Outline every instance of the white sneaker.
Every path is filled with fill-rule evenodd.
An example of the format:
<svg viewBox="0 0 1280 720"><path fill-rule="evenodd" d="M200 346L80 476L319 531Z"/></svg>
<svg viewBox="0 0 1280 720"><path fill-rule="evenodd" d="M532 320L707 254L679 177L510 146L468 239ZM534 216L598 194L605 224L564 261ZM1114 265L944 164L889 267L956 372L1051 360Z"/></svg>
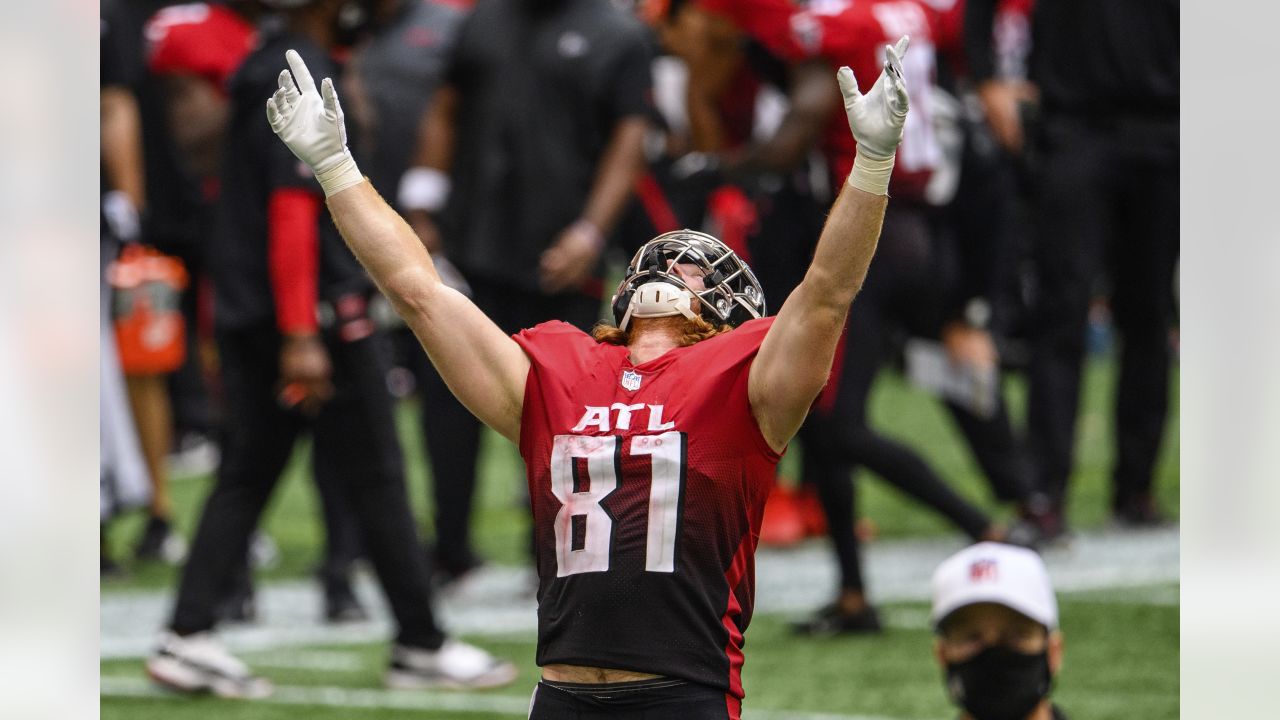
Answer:
<svg viewBox="0 0 1280 720"><path fill-rule="evenodd" d="M519 672L513 663L496 658L483 650L463 642L449 639L445 641L440 650L432 651L400 645L394 646L390 667L385 677L385 686L391 689L426 689L430 688L469 689L492 688L512 683Z"/></svg>
<svg viewBox="0 0 1280 720"><path fill-rule="evenodd" d="M254 675L244 663L229 653L210 631L197 633L184 637L167 630L162 636L158 648L146 661L147 672L153 681L167 688L187 693L210 692L223 698L258 699L270 695L273 689L271 683L265 679Z"/></svg>

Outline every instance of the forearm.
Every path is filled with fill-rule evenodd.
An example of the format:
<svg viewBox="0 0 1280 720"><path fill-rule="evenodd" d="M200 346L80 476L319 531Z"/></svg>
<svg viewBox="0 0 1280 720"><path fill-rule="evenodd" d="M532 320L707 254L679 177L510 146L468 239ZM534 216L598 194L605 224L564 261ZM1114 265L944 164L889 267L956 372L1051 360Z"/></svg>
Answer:
<svg viewBox="0 0 1280 720"><path fill-rule="evenodd" d="M329 196L328 205L337 226L349 246L413 332L452 392L477 418L514 442L518 442L525 379L528 373L528 360L521 349L464 296L441 283L430 257L409 226L385 202L367 181Z"/></svg>
<svg viewBox="0 0 1280 720"><path fill-rule="evenodd" d="M413 230L382 198L367 180L327 197L327 203L335 224L354 254L382 291L404 317L415 308L427 307L426 299L441 286L431 258Z"/></svg>
<svg viewBox="0 0 1280 720"><path fill-rule="evenodd" d="M124 193L137 209L141 210L145 204L144 174L139 111L136 100L131 92L121 87L106 87L101 90L101 153L109 187Z"/></svg>
<svg viewBox="0 0 1280 720"><path fill-rule="evenodd" d="M719 106L742 62L742 53L736 41L717 32L706 24L713 20L703 17L700 33L682 56L689 68L686 92L686 100L692 147L696 152L720 152L726 144L725 129L721 119ZM687 12L702 14L700 10L691 7Z"/></svg>
<svg viewBox="0 0 1280 720"><path fill-rule="evenodd" d="M625 207L637 179L644 168L643 144L648 122L642 117L631 117L619 121L601 159L591 191L581 214L582 219L587 220L605 237L610 233Z"/></svg>
<svg viewBox="0 0 1280 720"><path fill-rule="evenodd" d="M446 85L437 90L428 109L423 115L420 123L415 158L416 165L435 169L446 173L450 171L455 138L455 122L458 100L457 92L453 87Z"/></svg>
<svg viewBox="0 0 1280 720"><path fill-rule="evenodd" d="M814 302L829 305L834 308L847 307L861 289L877 246L888 196L868 193L845 183L828 217L816 248L813 260L802 283L813 291Z"/></svg>
<svg viewBox="0 0 1280 720"><path fill-rule="evenodd" d="M771 446L780 450L799 428L813 400L826 381L848 308L861 288L877 246L887 201L887 189L907 112L907 93L902 81L901 58L909 43L905 36L894 46L887 46L884 70L866 96L862 95L851 70L845 66L836 73L851 130L859 147L853 168L829 214L805 278L786 301L766 337L752 367L749 388L753 412Z"/></svg>
<svg viewBox="0 0 1280 720"><path fill-rule="evenodd" d="M813 260L804 279L786 300L766 338L752 367L749 388L753 412L771 446L780 450L799 428L812 402L826 382L850 304L861 286L877 244L887 197L864 192L846 184L832 209Z"/></svg>
<svg viewBox="0 0 1280 720"><path fill-rule="evenodd" d="M291 72L281 74L279 88L267 102L266 113L273 130L296 156L315 171L336 226L359 261L415 333L449 387L475 415L510 439L518 439L522 400L530 362L518 345L462 295L443 285L426 250L413 231L360 174L347 148L341 108L331 82L326 78L319 89L297 51L288 50L286 56Z"/></svg>

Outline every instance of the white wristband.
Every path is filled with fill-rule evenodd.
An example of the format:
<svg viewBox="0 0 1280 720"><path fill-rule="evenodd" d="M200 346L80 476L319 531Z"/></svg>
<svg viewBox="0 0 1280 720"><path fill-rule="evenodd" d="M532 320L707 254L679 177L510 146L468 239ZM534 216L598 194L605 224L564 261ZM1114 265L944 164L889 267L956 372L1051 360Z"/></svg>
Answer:
<svg viewBox="0 0 1280 720"><path fill-rule="evenodd" d="M102 213L110 229L117 239L123 242L132 242L137 241L140 234L140 223L138 210L125 192L118 190L114 190L106 193L102 198Z"/></svg>
<svg viewBox="0 0 1280 720"><path fill-rule="evenodd" d="M364 181L364 177L359 170L350 154L346 154L341 161L329 168L315 171L315 177L321 185L326 197L330 197L340 191Z"/></svg>
<svg viewBox="0 0 1280 720"><path fill-rule="evenodd" d="M861 151L855 155L854 165L848 179L849 185L860 190L877 195L887 195L887 191L895 161L894 154L882 159L866 157Z"/></svg>
<svg viewBox="0 0 1280 720"><path fill-rule="evenodd" d="M605 243L605 239L599 228L595 224L589 220L583 218L574 222L569 229L582 235L589 239L594 250L598 252L602 249Z"/></svg>
<svg viewBox="0 0 1280 720"><path fill-rule="evenodd" d="M443 209L448 199L451 188L450 177L444 172L434 168L420 166L410 168L403 174L398 188L397 199L402 210L420 210L433 213Z"/></svg>

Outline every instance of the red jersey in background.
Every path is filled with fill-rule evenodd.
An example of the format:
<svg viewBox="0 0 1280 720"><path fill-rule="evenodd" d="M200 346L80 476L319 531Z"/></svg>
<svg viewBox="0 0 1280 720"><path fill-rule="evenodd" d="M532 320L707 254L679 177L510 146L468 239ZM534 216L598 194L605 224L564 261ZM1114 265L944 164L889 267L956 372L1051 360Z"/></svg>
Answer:
<svg viewBox="0 0 1280 720"><path fill-rule="evenodd" d="M936 13L918 0L816 0L800 7L786 0L697 0L701 8L722 15L782 59L792 62L821 58L835 68L847 65L853 70L862 91L866 93L879 76L884 60L884 45L895 43L903 34L911 37L910 49L902 62L911 104L890 187L892 196L923 200L924 189L942 158L932 125L929 96L935 83L936 53L933 39ZM837 187L851 171L856 148L842 107L830 119L820 145L830 165Z"/></svg>

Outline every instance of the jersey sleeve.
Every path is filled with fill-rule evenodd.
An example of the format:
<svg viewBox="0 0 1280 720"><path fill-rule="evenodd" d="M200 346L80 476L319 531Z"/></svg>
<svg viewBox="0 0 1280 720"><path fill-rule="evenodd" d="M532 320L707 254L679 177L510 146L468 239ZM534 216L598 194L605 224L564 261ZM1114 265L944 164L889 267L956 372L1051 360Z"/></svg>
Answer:
<svg viewBox="0 0 1280 720"><path fill-rule="evenodd" d="M738 437L748 440L761 456L775 463L782 454L770 447L754 417L749 400L749 387L750 369L775 318L771 316L748 321L729 332L699 343L694 349L697 353L690 357L708 381L721 384L724 402L720 410L720 418L737 417Z"/></svg>
<svg viewBox="0 0 1280 720"><path fill-rule="evenodd" d="M771 316L747 321L732 331L715 337L700 344L698 348L702 361L718 368L726 369L745 364L748 366L758 352L763 341L776 317Z"/></svg>
<svg viewBox="0 0 1280 720"><path fill-rule="evenodd" d="M564 379L581 377L587 367L591 350L598 345L597 341L573 325L560 321L549 321L519 332L512 336L530 359L532 372L536 372L545 379L552 378Z"/></svg>

